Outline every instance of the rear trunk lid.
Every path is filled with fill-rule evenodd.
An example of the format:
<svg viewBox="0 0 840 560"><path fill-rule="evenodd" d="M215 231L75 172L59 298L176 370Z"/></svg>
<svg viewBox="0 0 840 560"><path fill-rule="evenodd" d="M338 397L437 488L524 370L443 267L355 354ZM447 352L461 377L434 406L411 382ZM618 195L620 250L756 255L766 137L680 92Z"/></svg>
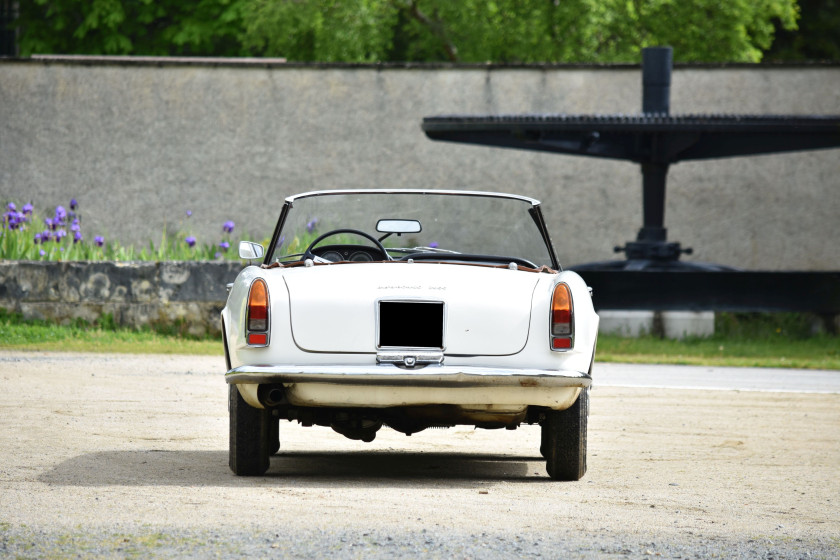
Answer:
<svg viewBox="0 0 840 560"><path fill-rule="evenodd" d="M467 265L400 262L396 263L342 264L283 270L290 297L290 320L295 343L305 351L331 353L374 353L383 348L405 347L444 350L447 355L508 355L518 353L527 343L533 294L540 276L532 272Z"/></svg>

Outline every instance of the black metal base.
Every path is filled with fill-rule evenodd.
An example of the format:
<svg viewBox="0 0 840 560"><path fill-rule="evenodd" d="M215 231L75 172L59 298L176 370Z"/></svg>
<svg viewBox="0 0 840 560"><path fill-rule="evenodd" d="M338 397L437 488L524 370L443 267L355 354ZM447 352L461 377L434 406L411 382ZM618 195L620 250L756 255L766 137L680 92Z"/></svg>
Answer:
<svg viewBox="0 0 840 560"><path fill-rule="evenodd" d="M614 252L624 252L629 260L642 260L660 262L678 261L681 254L692 254L693 250L690 248L682 249L680 243L676 242L659 242L637 241L633 242L627 242L624 247L615 246Z"/></svg>
<svg viewBox="0 0 840 560"><path fill-rule="evenodd" d="M634 259L602 261L580 264L565 268L579 272L586 271L650 271L655 272L659 271L686 272L698 271L713 272L730 272L739 271L740 269L712 263L692 261L666 260L638 258Z"/></svg>
<svg viewBox="0 0 840 560"><path fill-rule="evenodd" d="M579 273L593 290L593 299L596 309L669 311L673 310L755 312L811 312L822 315L840 315L840 271L744 271L707 268L698 268L697 265L715 267L701 263L691 263L694 268L644 269L630 269L634 260L584 264L570 268Z"/></svg>

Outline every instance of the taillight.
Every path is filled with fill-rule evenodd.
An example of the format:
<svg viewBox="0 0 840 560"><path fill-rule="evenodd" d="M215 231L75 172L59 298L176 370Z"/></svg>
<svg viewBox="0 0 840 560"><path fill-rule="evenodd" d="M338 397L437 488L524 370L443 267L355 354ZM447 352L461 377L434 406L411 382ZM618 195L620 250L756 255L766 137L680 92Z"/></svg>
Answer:
<svg viewBox="0 0 840 560"><path fill-rule="evenodd" d="M551 349L561 351L573 348L573 308L571 294L569 287L565 284L556 284L553 295L551 309L550 340Z"/></svg>
<svg viewBox="0 0 840 560"><path fill-rule="evenodd" d="M246 335L247 343L252 346L268 346L269 316L269 302L267 286L265 280L257 277L251 285L248 298L248 304L246 312Z"/></svg>

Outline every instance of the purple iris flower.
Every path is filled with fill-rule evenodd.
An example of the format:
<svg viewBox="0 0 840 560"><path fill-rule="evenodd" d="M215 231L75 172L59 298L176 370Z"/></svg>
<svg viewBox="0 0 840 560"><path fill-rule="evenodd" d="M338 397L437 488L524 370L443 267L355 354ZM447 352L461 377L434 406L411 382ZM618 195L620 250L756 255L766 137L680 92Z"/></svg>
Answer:
<svg viewBox="0 0 840 560"><path fill-rule="evenodd" d="M187 218L190 218L192 215L192 211L188 209L187 211L186 209L186 214Z"/></svg>
<svg viewBox="0 0 840 560"><path fill-rule="evenodd" d="M71 231L78 232L80 232L80 224L78 218L75 218L72 223L71 228L70 226Z"/></svg>
<svg viewBox="0 0 840 560"><path fill-rule="evenodd" d="M40 249L39 251L39 255L43 257L44 256L46 255L46 251L44 249Z"/></svg>
<svg viewBox="0 0 840 560"><path fill-rule="evenodd" d="M196 238L193 236L189 236L185 238L185 241L190 248L192 248L196 243Z"/></svg>
<svg viewBox="0 0 840 560"><path fill-rule="evenodd" d="M79 231L75 231L73 238L74 242L74 244L79 242L82 241L83 237L81 232Z"/></svg>
<svg viewBox="0 0 840 560"><path fill-rule="evenodd" d="M94 242L97 246L101 247L103 246L105 242L104 237L100 236L95 236L94 238Z"/></svg>
<svg viewBox="0 0 840 560"><path fill-rule="evenodd" d="M15 211L10 211L4 214L4 221L8 223L8 229L13 230L19 229L19 226L23 223L25 223L25 216L22 214Z"/></svg>
<svg viewBox="0 0 840 560"><path fill-rule="evenodd" d="M9 202L7 206L7 210L11 213L16 211L16 207L15 203L11 202Z"/></svg>
<svg viewBox="0 0 840 560"><path fill-rule="evenodd" d="M71 210L75 210L78 206L78 203L76 199L74 198L70 200L70 204L69 205Z"/></svg>
<svg viewBox="0 0 840 560"><path fill-rule="evenodd" d="M222 257L222 253L218 252L217 251L214 255L214 258L217 259L221 259Z"/></svg>
<svg viewBox="0 0 840 560"><path fill-rule="evenodd" d="M223 231L227 233L232 233L236 224L232 221L226 221L223 226Z"/></svg>
<svg viewBox="0 0 840 560"><path fill-rule="evenodd" d="M67 213L63 206L57 206L55 211L55 215L54 222L61 223L65 221L67 217Z"/></svg>
<svg viewBox="0 0 840 560"><path fill-rule="evenodd" d="M67 232L65 230L61 229L57 231L53 234L55 242L60 242L63 238L67 236Z"/></svg>
<svg viewBox="0 0 840 560"><path fill-rule="evenodd" d="M306 224L306 228L308 233L312 233L315 229L318 223L318 218L313 218Z"/></svg>
<svg viewBox="0 0 840 560"><path fill-rule="evenodd" d="M430 248L438 248L439 244L436 242L431 242L429 245Z"/></svg>
<svg viewBox="0 0 840 560"><path fill-rule="evenodd" d="M230 247L230 243L226 241L222 241L219 245L219 246L223 251L227 251Z"/></svg>
<svg viewBox="0 0 840 560"><path fill-rule="evenodd" d="M33 205L31 203L27 203L22 207L22 212L27 215L31 215L34 209Z"/></svg>
<svg viewBox="0 0 840 560"><path fill-rule="evenodd" d="M42 234L39 232L34 235L34 243L36 244L38 244L42 243L42 238L43 240Z"/></svg>
<svg viewBox="0 0 840 560"><path fill-rule="evenodd" d="M48 229L54 231L58 225L57 222L50 218L45 218L44 221Z"/></svg>

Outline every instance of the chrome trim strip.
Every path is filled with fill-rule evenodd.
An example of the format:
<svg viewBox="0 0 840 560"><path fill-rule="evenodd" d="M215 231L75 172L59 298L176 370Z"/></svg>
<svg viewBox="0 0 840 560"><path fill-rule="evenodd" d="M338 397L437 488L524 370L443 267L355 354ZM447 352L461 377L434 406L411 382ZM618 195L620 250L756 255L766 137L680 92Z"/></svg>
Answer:
<svg viewBox="0 0 840 560"><path fill-rule="evenodd" d="M523 201L535 206L540 204L539 200L524 196L506 193L497 192L443 189L439 190L433 189L335 189L329 190L311 191L290 196L285 199L285 202L292 203L296 200L307 197L341 194L421 194L444 195L478 196L483 197L513 199Z"/></svg>
<svg viewBox="0 0 840 560"><path fill-rule="evenodd" d="M444 355L442 351L434 352L422 349L415 350L409 349L403 349L396 351L379 351L376 356L377 364L393 364L399 366L404 366L410 368L421 366L436 364L442 364L444 359Z"/></svg>

